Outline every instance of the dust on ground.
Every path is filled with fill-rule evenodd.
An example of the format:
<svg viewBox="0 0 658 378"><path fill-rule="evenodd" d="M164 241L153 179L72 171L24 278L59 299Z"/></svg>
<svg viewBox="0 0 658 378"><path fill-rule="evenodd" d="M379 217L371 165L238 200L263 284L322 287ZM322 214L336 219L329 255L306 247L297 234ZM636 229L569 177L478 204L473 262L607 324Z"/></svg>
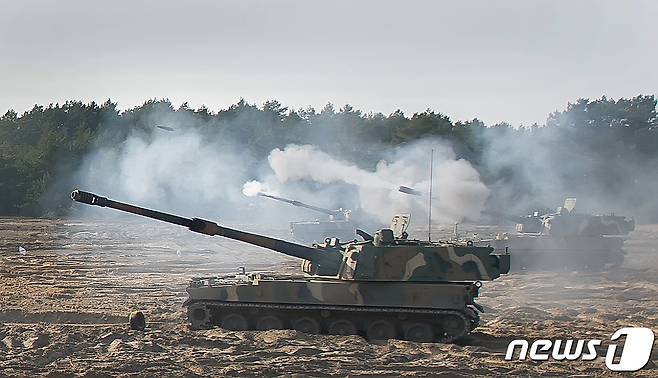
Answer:
<svg viewBox="0 0 658 378"><path fill-rule="evenodd" d="M185 376L230 375L312 375L471 376L532 375L611 375L601 357L589 362L540 361L504 361L507 344L514 339L608 339L620 327L641 326L658 330L658 225L640 226L626 243L627 259L622 267L600 273L568 272L526 272L510 274L494 282L485 282L479 302L486 308L482 324L471 336L457 344L423 344L394 340L371 344L359 337L305 335L294 331L234 332L219 329L195 331L188 330L182 305L188 280L193 277L233 272L242 265L249 270L294 272L300 261L267 250L224 239L195 235L183 229L156 222L82 222L57 220L0 218L0 375L104 376L140 375ZM145 332L128 331L127 316L134 309L143 310L150 325ZM658 350L654 349L649 365L635 375L655 377L658 373Z"/></svg>

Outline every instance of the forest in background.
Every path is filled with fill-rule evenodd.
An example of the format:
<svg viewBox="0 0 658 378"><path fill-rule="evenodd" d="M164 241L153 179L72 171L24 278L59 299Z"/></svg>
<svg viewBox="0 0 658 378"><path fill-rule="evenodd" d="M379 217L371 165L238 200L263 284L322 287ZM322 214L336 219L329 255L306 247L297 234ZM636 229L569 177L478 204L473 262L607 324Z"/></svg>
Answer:
<svg viewBox="0 0 658 378"><path fill-rule="evenodd" d="M623 215L634 215L641 221L658 221L658 119L656 115L656 98L652 95L642 95L629 99L581 99L567 105L566 109L549 114L545 124L515 127L505 123L486 126L481 120L454 121L447 115L429 109L409 116L400 111L389 114L365 113L348 105L338 108L329 103L322 109L291 109L274 100L258 106L242 100L226 109L212 111L205 107L193 110L186 103L175 109L168 100L150 100L137 107L121 112L110 99L102 104L70 101L63 104L37 105L20 115L13 111L6 112L0 119L0 216L63 216L72 205L64 190L87 155L102 148L110 149L126 141L134 132L147 136L167 132L167 128L192 128L210 141L229 141L246 155L244 170L257 170L256 162L266 159L271 150L291 144L312 144L324 151L366 169L372 169L381 157L380 151L427 138L437 138L450 144L458 157L469 161L479 172L482 180L491 191L488 207L494 209L510 209L515 202L552 207L559 205L565 196L591 196L610 205L610 209L627 209Z"/></svg>

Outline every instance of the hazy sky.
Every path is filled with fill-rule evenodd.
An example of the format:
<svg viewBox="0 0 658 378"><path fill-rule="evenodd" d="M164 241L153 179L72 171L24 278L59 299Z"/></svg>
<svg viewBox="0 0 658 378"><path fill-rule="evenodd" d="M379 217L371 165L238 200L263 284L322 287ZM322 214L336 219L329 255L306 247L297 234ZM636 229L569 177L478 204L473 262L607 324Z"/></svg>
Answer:
<svg viewBox="0 0 658 378"><path fill-rule="evenodd" d="M12 108L22 113L36 103L45 104L73 99L103 101L110 97L122 108L132 107L154 97L171 99L176 106L185 100L195 107L204 104L215 110L244 99L260 104L270 98L296 108L310 106L320 108L329 101L339 107L348 102L361 110L388 113L400 108L409 115L429 107L457 119L479 118L488 123L508 121L514 124L544 123L547 114L580 97L623 97L656 93L658 86L658 1L487 1L245 1L94 1L84 0L34 1L3 1L0 7L0 111Z"/></svg>

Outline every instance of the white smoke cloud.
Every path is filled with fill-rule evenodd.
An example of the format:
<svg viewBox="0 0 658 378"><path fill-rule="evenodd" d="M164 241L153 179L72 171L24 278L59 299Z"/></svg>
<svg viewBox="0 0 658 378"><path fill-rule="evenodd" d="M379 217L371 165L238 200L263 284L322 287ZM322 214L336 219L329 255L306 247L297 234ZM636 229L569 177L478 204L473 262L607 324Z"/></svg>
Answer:
<svg viewBox="0 0 658 378"><path fill-rule="evenodd" d="M433 220L438 223L449 223L467 218L477 219L490 191L482 184L476 170L465 160L457 159L450 147L438 141L422 141L399 148L388 148L375 152L381 159L375 166L368 169L322 151L312 145L290 145L282 149L273 149L259 170L237 142L210 140L195 128L186 127L184 122L169 122L175 131L133 132L124 143L92 152L85 160L77 176L76 185L85 190L94 191L111 198L186 216L198 216L223 221L227 220L287 228L287 221L323 219L324 214L262 198L251 198L261 191L331 209L346 208L363 212L368 226L388 224L395 213L411 213L417 224L422 224L427 216L427 198L400 193L397 187L404 185L426 192L429 186L429 152L435 150L433 194ZM84 208L99 213L99 209Z"/></svg>
<svg viewBox="0 0 658 378"><path fill-rule="evenodd" d="M88 156L79 174L79 184L81 188L119 199L168 211L177 211L185 215L196 216L204 215L216 218L231 210L230 206L242 200L240 188L246 177L242 169L244 165L241 157L224 146L209 142L192 129L175 133L154 133L153 137L140 133L132 134L125 143L115 147L102 149Z"/></svg>
<svg viewBox="0 0 658 378"><path fill-rule="evenodd" d="M429 189L429 157L431 149L435 149L435 158L433 192L433 209L434 219L438 222L451 223L465 218L476 219L483 208L489 192L485 185L481 182L477 171L465 160L456 158L452 149L441 143L434 141L423 141L397 149L391 153L389 157L380 161L373 171L363 169L352 163L334 157L310 145L290 145L283 149L275 149L269 154L268 161L273 174L263 177L263 185L275 188L283 188L301 180L311 180L325 184L345 183L357 186L361 209L383 223L387 223L394 213L411 212L413 217L427 217L427 197L417 197L401 193L397 190L400 185L406 185L423 191Z"/></svg>

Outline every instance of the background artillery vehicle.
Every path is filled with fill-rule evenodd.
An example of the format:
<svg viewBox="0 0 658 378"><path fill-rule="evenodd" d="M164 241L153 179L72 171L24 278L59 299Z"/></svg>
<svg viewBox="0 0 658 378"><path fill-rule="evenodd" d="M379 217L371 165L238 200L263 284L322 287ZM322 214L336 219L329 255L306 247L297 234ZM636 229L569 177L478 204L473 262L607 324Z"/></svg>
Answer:
<svg viewBox="0 0 658 378"><path fill-rule="evenodd" d="M189 297L184 304L188 310L188 317L193 330L218 326L232 330L295 329L306 333L357 334L370 339L398 338L422 342L451 342L467 334L478 325L481 308L475 301L481 286L480 280L493 280L509 271L510 256L493 254L493 248L464 244L423 241L405 239L409 216L394 216L392 229L381 229L372 236L360 230L356 232L365 240L341 244L338 239L328 239L322 244L311 247L224 227L203 219L190 219L118 202L86 192L76 190L70 194L72 199L86 204L112 208L187 227L192 231L235 239L302 259L302 271L307 275L298 277L269 277L260 273L193 279L187 290Z"/></svg>
<svg viewBox="0 0 658 378"><path fill-rule="evenodd" d="M354 238L357 227L356 223L352 221L352 214L351 210L341 208L336 210L333 210L307 204L302 202L281 197L262 192L257 192L258 196L269 198L303 208L304 208L328 215L328 219L323 220L305 221L296 221L290 222L290 231L295 240L305 243L323 242L326 238L338 238L342 240L349 240Z"/></svg>
<svg viewBox="0 0 658 378"><path fill-rule="evenodd" d="M576 198L567 198L563 206L552 212L541 214L537 211L525 216L512 216L494 213L486 213L492 216L516 222L516 233L510 234L505 233L497 235L491 242L497 251L508 249L515 255L513 269L560 269L564 268L587 269L597 271L609 266L617 266L623 263L625 253L622 248L624 242L635 227L634 219L621 216L583 214L575 212ZM482 240L481 244L488 241Z"/></svg>

